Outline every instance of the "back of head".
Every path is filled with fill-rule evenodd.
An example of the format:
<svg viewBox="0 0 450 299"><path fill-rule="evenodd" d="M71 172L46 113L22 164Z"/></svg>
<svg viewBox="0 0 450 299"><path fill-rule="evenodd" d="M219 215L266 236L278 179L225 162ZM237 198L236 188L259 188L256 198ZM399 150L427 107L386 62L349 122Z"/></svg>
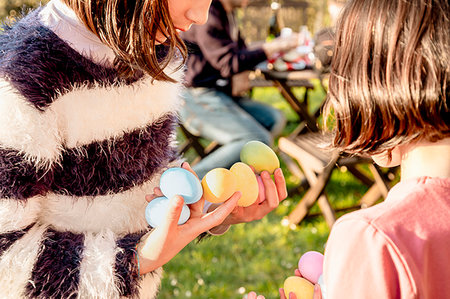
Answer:
<svg viewBox="0 0 450 299"><path fill-rule="evenodd" d="M334 146L350 152L373 154L392 150L395 146L423 139L431 141L439 140L450 136L449 124L450 120L448 100L449 96L450 10L448 0L350 0L344 8L336 28L336 46L331 69L328 99L325 107L326 119L332 117L335 127Z"/></svg>
<svg viewBox="0 0 450 299"><path fill-rule="evenodd" d="M72 8L83 23L117 54L115 65L124 77L132 77L136 71L147 73L155 79L170 81L175 81L163 72L164 68L169 64L171 58L176 55L178 49L185 59L186 55L185 46L175 29L170 16L167 0L140 0L136 1L116 0L105 0L101 1L93 0L62 0ZM158 44L156 38L158 32L162 32L167 39L164 45L168 48L165 60L160 59L156 45Z"/></svg>

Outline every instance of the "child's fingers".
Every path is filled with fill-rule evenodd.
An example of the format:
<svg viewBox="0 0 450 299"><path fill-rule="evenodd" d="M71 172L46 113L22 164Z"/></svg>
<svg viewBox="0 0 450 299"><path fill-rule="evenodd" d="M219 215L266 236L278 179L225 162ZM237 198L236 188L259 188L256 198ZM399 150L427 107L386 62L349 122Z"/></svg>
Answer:
<svg viewBox="0 0 450 299"><path fill-rule="evenodd" d="M279 293L280 299L286 299L285 293L283 288L279 288Z"/></svg>
<svg viewBox="0 0 450 299"><path fill-rule="evenodd" d="M191 211L191 217L199 216L203 214L204 205L205 201L203 197L200 200L192 204L190 204L188 205Z"/></svg>
<svg viewBox="0 0 450 299"><path fill-rule="evenodd" d="M313 299L322 299L322 297L320 285L316 284L315 284L314 288L314 292Z"/></svg>
<svg viewBox="0 0 450 299"><path fill-rule="evenodd" d="M202 231L206 231L221 224L229 214L233 211L236 206L238 201L241 196L241 192L235 192L230 198L219 206L213 211L205 215L201 221L202 225Z"/></svg>
<svg viewBox="0 0 450 299"><path fill-rule="evenodd" d="M265 191L264 184L262 180L261 176L257 175L258 189L259 189L258 198L256 202L259 204L260 203L262 203L265 199Z"/></svg>
<svg viewBox="0 0 450 299"><path fill-rule="evenodd" d="M276 186L270 175L267 171L263 171L261 174L262 179L264 184L266 201L267 201L270 208L273 209L277 207L279 203L278 194Z"/></svg>
<svg viewBox="0 0 450 299"><path fill-rule="evenodd" d="M288 196L286 184L284 176L282 170L279 168L275 170L274 175L274 179L278 194L279 201L285 200L284 199Z"/></svg>
<svg viewBox="0 0 450 299"><path fill-rule="evenodd" d="M181 166L183 168L191 172L192 173L198 178L198 176L195 172L191 167L189 163L187 162L183 162Z"/></svg>
<svg viewBox="0 0 450 299"><path fill-rule="evenodd" d="M178 222L181 214L184 202L184 200L181 196L177 195L168 200L170 201L169 202L167 214L166 220L167 219L161 227L167 231L169 231L178 226Z"/></svg>
<svg viewBox="0 0 450 299"><path fill-rule="evenodd" d="M294 294L296 293L290 292L289 295L289 299L297 299L296 295Z"/></svg>
<svg viewBox="0 0 450 299"><path fill-rule="evenodd" d="M159 187L155 187L153 190L153 194L147 194L145 197L145 199L149 202L155 198L159 197L164 196Z"/></svg>
<svg viewBox="0 0 450 299"><path fill-rule="evenodd" d="M302 277L302 276L299 269L295 269L294 274L295 276Z"/></svg>

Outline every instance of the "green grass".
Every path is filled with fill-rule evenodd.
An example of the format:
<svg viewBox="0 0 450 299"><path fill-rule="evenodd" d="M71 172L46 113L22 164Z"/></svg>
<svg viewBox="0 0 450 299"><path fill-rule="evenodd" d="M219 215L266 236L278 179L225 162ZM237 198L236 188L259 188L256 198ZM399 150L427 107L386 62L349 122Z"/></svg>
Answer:
<svg viewBox="0 0 450 299"><path fill-rule="evenodd" d="M278 208L261 220L251 223L235 225L223 236L211 237L198 243L192 242L164 267L165 271L159 298L193 298L197 299L208 298L241 298L247 293L252 290L264 295L268 298L279 298L278 291L287 277L292 275L300 257L305 251L314 250L323 252L329 229L321 216L306 219L300 226L292 229L281 224L282 219L288 215L299 201L304 193L300 193L283 201ZM367 189L346 171L334 171L326 190L330 200L335 207L344 207L354 204ZM254 98L271 104L283 111L288 119L288 125L283 133L288 134L295 126L298 121L297 116L275 88L257 88L253 94ZM316 88L310 93L310 104L312 111L319 106L324 94L317 81ZM289 174L282 161L282 168L285 173L288 187L293 187L298 183L298 179ZM304 91L301 87L294 91L300 97ZM310 212L316 213L320 211L316 205Z"/></svg>

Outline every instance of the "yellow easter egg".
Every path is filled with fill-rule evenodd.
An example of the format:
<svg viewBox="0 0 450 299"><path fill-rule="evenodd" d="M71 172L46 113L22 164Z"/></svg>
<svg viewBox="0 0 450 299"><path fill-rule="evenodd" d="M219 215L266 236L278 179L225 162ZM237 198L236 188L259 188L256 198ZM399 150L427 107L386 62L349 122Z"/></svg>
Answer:
<svg viewBox="0 0 450 299"><path fill-rule="evenodd" d="M276 169L280 167L280 163L278 158L274 151L270 147L263 143L259 141L250 141L244 145L240 153L240 157L241 161L248 165L253 166L256 172L260 173L264 170L268 171L269 173L273 173Z"/></svg>
<svg viewBox="0 0 450 299"><path fill-rule="evenodd" d="M295 294L297 298L298 299L313 299L314 293L314 285L307 280L303 278L296 276L291 276L286 279L284 283L284 290L286 298L289 298L289 293L291 292Z"/></svg>
<svg viewBox="0 0 450 299"><path fill-rule="evenodd" d="M241 197L236 205L246 207L251 205L257 200L259 192L258 184L256 176L250 167L246 164L241 162L237 162L229 169L235 176L237 180L237 191L241 191Z"/></svg>
<svg viewBox="0 0 450 299"><path fill-rule="evenodd" d="M204 177L201 182L203 190L203 197L208 201L214 203L220 203L226 201L232 194L236 192L237 182L235 176L231 171L224 168L216 168L209 171Z"/></svg>

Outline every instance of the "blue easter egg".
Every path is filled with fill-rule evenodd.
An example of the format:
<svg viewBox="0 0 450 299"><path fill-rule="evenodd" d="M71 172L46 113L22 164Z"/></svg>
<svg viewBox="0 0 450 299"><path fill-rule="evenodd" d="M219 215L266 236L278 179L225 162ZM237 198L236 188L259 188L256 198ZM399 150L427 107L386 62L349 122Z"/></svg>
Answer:
<svg viewBox="0 0 450 299"><path fill-rule="evenodd" d="M160 179L160 188L165 197L171 198L176 195L180 195L183 197L186 204L191 204L197 202L201 198L203 194L203 190L200 182L198 178L188 170L181 168L176 167L167 169L162 175Z"/></svg>
<svg viewBox="0 0 450 299"><path fill-rule="evenodd" d="M160 226L165 220L167 216L167 212L169 204L169 199L165 197L157 197L148 203L145 212L145 217L148 224L154 228ZM184 224L188 220L190 216L190 210L186 204L184 204L182 210L178 223L178 225Z"/></svg>

